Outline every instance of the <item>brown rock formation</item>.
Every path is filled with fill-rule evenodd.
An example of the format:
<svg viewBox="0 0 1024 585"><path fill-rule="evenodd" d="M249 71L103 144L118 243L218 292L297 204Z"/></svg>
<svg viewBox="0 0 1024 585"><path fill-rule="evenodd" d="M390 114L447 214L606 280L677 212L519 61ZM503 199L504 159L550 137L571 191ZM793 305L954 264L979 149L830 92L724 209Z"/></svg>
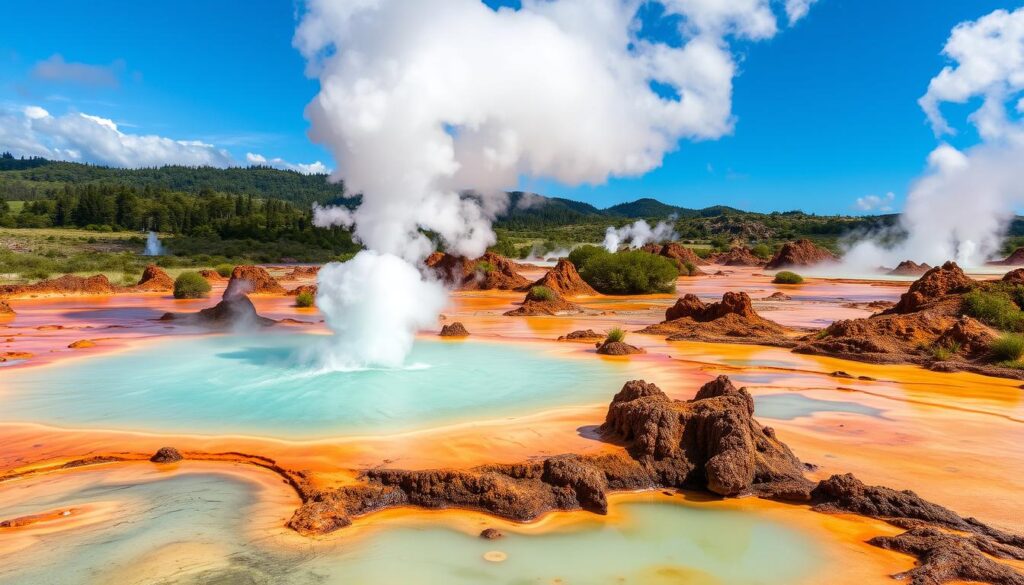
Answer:
<svg viewBox="0 0 1024 585"><path fill-rule="evenodd" d="M287 280L294 280L308 278L317 276L321 266L296 266L289 272L282 276L282 279Z"/></svg>
<svg viewBox="0 0 1024 585"><path fill-rule="evenodd" d="M563 258L539 280L531 286L544 286L561 296L591 296L599 294L587 283L581 277L572 262L567 259Z"/></svg>
<svg viewBox="0 0 1024 585"><path fill-rule="evenodd" d="M728 252L717 254L711 257L712 263L720 265L731 266L737 266L760 267L765 265L766 261L754 255L750 249L744 246L732 247Z"/></svg>
<svg viewBox="0 0 1024 585"><path fill-rule="evenodd" d="M597 344L597 353L602 355L619 356L639 354L647 353L643 349L626 343L622 341L616 341L606 340Z"/></svg>
<svg viewBox="0 0 1024 585"><path fill-rule="evenodd" d="M174 280L162 269L153 263L146 266L139 282L135 285L136 290L147 292L171 292L174 288Z"/></svg>
<svg viewBox="0 0 1024 585"><path fill-rule="evenodd" d="M150 459L151 462L164 464L168 463L180 462L183 458L180 452L176 449L172 447L161 447Z"/></svg>
<svg viewBox="0 0 1024 585"><path fill-rule="evenodd" d="M6 300L0 299L0 318L7 316L13 316L17 314L14 310Z"/></svg>
<svg viewBox="0 0 1024 585"><path fill-rule="evenodd" d="M777 291L764 298L764 300L771 301L787 301L792 300L791 296L780 291Z"/></svg>
<svg viewBox="0 0 1024 585"><path fill-rule="evenodd" d="M443 337L466 337L470 335L469 331L464 326L461 322L454 322L449 324L445 324L440 331L439 335Z"/></svg>
<svg viewBox="0 0 1024 585"><path fill-rule="evenodd" d="M1003 276L1002 281L1015 284L1024 284L1024 268L1018 268L1008 272Z"/></svg>
<svg viewBox="0 0 1024 585"><path fill-rule="evenodd" d="M199 274L210 283L221 282L225 280L216 270L210 269L204 269L199 271Z"/></svg>
<svg viewBox="0 0 1024 585"><path fill-rule="evenodd" d="M517 272L518 266L510 260L496 253L488 252L476 259L468 259L450 254L435 252L424 262L445 282L462 290L525 290L531 283Z"/></svg>
<svg viewBox="0 0 1024 585"><path fill-rule="evenodd" d="M523 302L519 308L504 313L505 316L531 316L554 315L583 312L581 307L566 300L551 290L552 298L546 298L537 292L541 287L532 287L526 295Z"/></svg>
<svg viewBox="0 0 1024 585"><path fill-rule="evenodd" d="M70 274L28 285L0 285L0 297L11 297L45 295L69 296L74 295L106 295L113 294L118 291L109 281L105 275L96 275L88 277L83 277Z"/></svg>
<svg viewBox="0 0 1024 585"><path fill-rule="evenodd" d="M1024 247L1019 247L1012 252L1008 257L1000 261L992 262L994 264L1012 266L1024 266Z"/></svg>
<svg viewBox="0 0 1024 585"><path fill-rule="evenodd" d="M834 254L826 249L821 247L806 239L800 239L793 242L787 242L782 247L765 266L766 269L773 270L789 267L806 266L811 266L825 262L833 262L839 260Z"/></svg>
<svg viewBox="0 0 1024 585"><path fill-rule="evenodd" d="M196 313L165 313L159 320L166 321L178 321L188 325L196 325L214 328L220 328L254 326L266 326L273 325L276 321L258 315L252 301L244 294L235 294L228 296L225 292L225 297L213 307L203 309Z"/></svg>
<svg viewBox="0 0 1024 585"><path fill-rule="evenodd" d="M558 338L559 341L582 341L591 342L597 340L602 340L606 338L606 335L590 329L585 330L576 330Z"/></svg>
<svg viewBox="0 0 1024 585"><path fill-rule="evenodd" d="M493 528L487 528L480 533L480 537L486 540L493 540L502 538L505 535L500 531Z"/></svg>
<svg viewBox="0 0 1024 585"><path fill-rule="evenodd" d="M707 261L701 258L691 249L677 243L672 242L665 244L658 244L654 243L645 245L641 249L650 253L663 256L674 261L681 271L688 262L696 267L709 265ZM698 270L698 273L702 274L704 273Z"/></svg>
<svg viewBox="0 0 1024 585"><path fill-rule="evenodd" d="M318 290L318 286L314 284L315 285L301 285L294 288L288 291L286 295L293 296L297 296L303 293L308 293L316 297Z"/></svg>
<svg viewBox="0 0 1024 585"><path fill-rule="evenodd" d="M914 556L919 560L919 565L913 569L893 575L894 579L902 581L907 580L913 585L928 585L952 582L988 583L998 585L1024 585L1024 576L1005 565L991 559L988 555L998 558L1024 560L1019 549L1004 547L988 539L975 536L965 537L929 527L918 527L896 536L881 536L870 539L868 544Z"/></svg>
<svg viewBox="0 0 1024 585"><path fill-rule="evenodd" d="M239 265L234 268L223 297L226 298L237 295L258 294L285 294L285 290L263 267L251 265Z"/></svg>
<svg viewBox="0 0 1024 585"><path fill-rule="evenodd" d="M896 306L891 309L886 313L901 314L906 314L915 312L952 294L967 292L976 283L966 275L955 262L947 262L940 267L936 267L929 270L919 279L912 284L907 293L903 294Z"/></svg>
<svg viewBox="0 0 1024 585"><path fill-rule="evenodd" d="M783 346L793 346L795 342L786 337L786 330L776 323L761 317L754 311L749 296L744 292L726 292L720 302L706 304L693 294L685 295L666 311L666 321L642 329L639 333L665 335L670 340L695 340L711 342L742 343L752 343Z"/></svg>
<svg viewBox="0 0 1024 585"><path fill-rule="evenodd" d="M926 263L919 264L910 260L906 260L899 263L897 267L887 272L888 275L911 276L921 276L931 269L933 268Z"/></svg>

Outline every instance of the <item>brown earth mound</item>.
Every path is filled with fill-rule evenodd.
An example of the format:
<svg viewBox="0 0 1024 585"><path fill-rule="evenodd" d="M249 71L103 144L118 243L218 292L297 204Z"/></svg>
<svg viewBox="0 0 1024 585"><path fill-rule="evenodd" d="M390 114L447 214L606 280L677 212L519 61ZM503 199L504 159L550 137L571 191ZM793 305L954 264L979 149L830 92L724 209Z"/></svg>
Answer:
<svg viewBox="0 0 1024 585"><path fill-rule="evenodd" d="M181 461L183 458L180 452L176 449L172 447L161 447L150 459L151 462L164 464L165 463L172 463Z"/></svg>
<svg viewBox="0 0 1024 585"><path fill-rule="evenodd" d="M1013 266L1024 266L1024 247L1018 247L1009 256L1002 260L993 262L990 264Z"/></svg>
<svg viewBox="0 0 1024 585"><path fill-rule="evenodd" d="M585 341L590 342L596 340L602 340L606 338L606 335L590 329L585 330L576 330L558 338L559 341Z"/></svg>
<svg viewBox="0 0 1024 585"><path fill-rule="evenodd" d="M547 299L536 292L542 287L532 287L526 295L523 302L519 308L504 313L505 316L537 316L548 315L550 316L562 314L582 312L582 308L579 306L566 300L553 291L551 291L553 298Z"/></svg>
<svg viewBox="0 0 1024 585"><path fill-rule="evenodd" d="M931 269L933 268L926 263L919 264L910 260L906 260L899 263L897 267L887 272L888 275L911 276L921 276Z"/></svg>
<svg viewBox="0 0 1024 585"><path fill-rule="evenodd" d="M289 272L282 276L282 280L291 280L302 279L316 276L321 268L320 266L296 266Z"/></svg>
<svg viewBox="0 0 1024 585"><path fill-rule="evenodd" d="M429 256L425 262L441 280L461 290L525 290L531 283L519 274L517 264L499 254L488 252L476 259L468 259L450 254L435 252Z"/></svg>
<svg viewBox="0 0 1024 585"><path fill-rule="evenodd" d="M621 341L604 340L606 341L596 343L597 349L597 353L603 355L618 356L640 354L647 353L643 349L626 343Z"/></svg>
<svg viewBox="0 0 1024 585"><path fill-rule="evenodd" d="M14 310L6 300L0 299L0 316L12 316L16 314Z"/></svg>
<svg viewBox="0 0 1024 585"><path fill-rule="evenodd" d="M1019 268L1008 272L1003 276L1002 281L1009 283L1018 284L1024 284L1024 268Z"/></svg>
<svg viewBox="0 0 1024 585"><path fill-rule="evenodd" d="M761 317L754 311L749 296L744 292L726 292L720 302L706 304L693 294L687 294L666 311L666 320L639 331L645 334L667 335L668 340L690 340L731 343L751 343L781 346L792 346L796 343L787 337L785 329L776 323Z"/></svg>
<svg viewBox="0 0 1024 585"><path fill-rule="evenodd" d="M443 337L466 337L470 335L469 331L464 326L461 322L454 322L449 324L445 324L440 331L439 335Z"/></svg>
<svg viewBox="0 0 1024 585"><path fill-rule="evenodd" d="M53 279L45 280L29 285L0 285L0 297L11 297L45 295L106 295L113 294L119 290L111 284L105 275L97 275L84 277L68 274Z"/></svg>
<svg viewBox="0 0 1024 585"><path fill-rule="evenodd" d="M221 282L225 280L216 270L208 269L199 270L199 274L210 283Z"/></svg>
<svg viewBox="0 0 1024 585"><path fill-rule="evenodd" d="M582 279L573 263L567 259L563 258L539 280L531 286L544 286L561 296L591 296L600 294Z"/></svg>
<svg viewBox="0 0 1024 585"><path fill-rule="evenodd" d="M276 321L258 315L252 301L244 294L234 294L229 297L226 293L224 298L214 306L201 310L196 313L165 313L159 320L180 322L187 325L194 325L217 328L256 326L266 326L273 325Z"/></svg>
<svg viewBox="0 0 1024 585"><path fill-rule="evenodd" d="M828 250L817 245L806 239L800 239L793 242L787 242L782 247L765 266L766 269L773 270L788 267L811 266L825 262L832 262L837 261L838 257Z"/></svg>
<svg viewBox="0 0 1024 585"><path fill-rule="evenodd" d="M234 268L230 280L224 293L224 299L236 295L257 294L285 294L285 290L263 267L251 265L239 265Z"/></svg>
<svg viewBox="0 0 1024 585"><path fill-rule="evenodd" d="M644 245L641 249L650 253L662 256L673 260L681 271L687 263L691 264L696 267L709 265L707 261L701 258L691 249L677 243L672 242L665 244L657 244L655 243ZM705 274L698 270L697 274Z"/></svg>
<svg viewBox="0 0 1024 585"><path fill-rule="evenodd" d="M792 300L791 296L780 291L777 291L764 298L764 300L771 301L787 301Z"/></svg>
<svg viewBox="0 0 1024 585"><path fill-rule="evenodd" d="M174 281L164 270L154 264L151 264L146 266L142 275L135 287L138 291L153 292L171 292L174 288Z"/></svg>
<svg viewBox="0 0 1024 585"><path fill-rule="evenodd" d="M301 285L295 288L288 291L286 295L293 296L297 296L303 293L307 293L311 294L315 297L317 295L318 289L317 285Z"/></svg>
<svg viewBox="0 0 1024 585"><path fill-rule="evenodd" d="M727 252L714 255L710 259L713 264L732 266L763 267L766 263L766 261L754 255L750 249L744 246L737 246L732 248Z"/></svg>

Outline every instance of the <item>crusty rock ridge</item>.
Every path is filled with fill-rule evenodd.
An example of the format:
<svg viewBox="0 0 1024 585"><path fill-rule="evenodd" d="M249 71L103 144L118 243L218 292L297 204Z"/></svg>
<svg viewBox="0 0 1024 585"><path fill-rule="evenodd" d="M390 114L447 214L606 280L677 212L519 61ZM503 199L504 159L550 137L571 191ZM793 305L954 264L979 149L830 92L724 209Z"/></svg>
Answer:
<svg viewBox="0 0 1024 585"><path fill-rule="evenodd" d="M770 259L765 268L771 270L790 267L811 266L822 263L837 261L838 259L832 252L815 244L807 239L801 239L784 244L778 252Z"/></svg>
<svg viewBox="0 0 1024 585"><path fill-rule="evenodd" d="M224 299L239 294L285 294L285 290L262 266L246 265L239 265L234 268L224 294Z"/></svg>
<svg viewBox="0 0 1024 585"><path fill-rule="evenodd" d="M763 318L754 311L750 297L744 292L725 292L720 302L706 303L693 294L685 295L666 311L665 321L642 329L639 333L665 335L670 340L695 340L711 342L748 343L783 346L792 346L796 343L788 338L783 327L772 321Z"/></svg>
<svg viewBox="0 0 1024 585"><path fill-rule="evenodd" d="M530 286L530 281L518 273L516 264L507 258L489 251L479 258L469 259L451 254L436 252L428 257L425 263L440 279L457 288L464 290L524 290Z"/></svg>
<svg viewBox="0 0 1024 585"><path fill-rule="evenodd" d="M563 258L539 280L534 282L532 286L544 286L561 296L591 296L600 294L582 279L573 263L567 259Z"/></svg>

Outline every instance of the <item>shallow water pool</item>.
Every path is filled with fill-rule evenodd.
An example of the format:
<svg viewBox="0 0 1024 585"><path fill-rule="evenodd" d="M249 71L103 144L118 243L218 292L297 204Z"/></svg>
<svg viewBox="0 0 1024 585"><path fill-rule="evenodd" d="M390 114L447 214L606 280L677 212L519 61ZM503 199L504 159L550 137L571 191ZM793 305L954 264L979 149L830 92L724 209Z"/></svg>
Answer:
<svg viewBox="0 0 1024 585"><path fill-rule="evenodd" d="M19 583L81 585L105 583L182 585L251 583L345 585L396 583L449 585L561 583L590 585L684 583L693 585L728 584L772 585L794 583L811 575L823 562L819 549L805 534L753 514L705 508L698 504L640 502L617 504L615 522L581 516L580 521L546 534L506 534L505 538L491 542L439 525L393 525L374 534L346 541L344 531L327 540L310 540L299 546L284 547L245 536L257 490L247 480L214 472L190 473L144 483L121 483L106 479L102 471L89 471L72 492L34 495L14 506L0 507L0 517L48 510L57 505L87 504L96 501L128 501L120 521L42 536L38 543L0 562L0 585ZM500 552L504 560L490 563L483 555Z"/></svg>
<svg viewBox="0 0 1024 585"><path fill-rule="evenodd" d="M384 434L453 423L528 414L544 408L609 401L627 379L629 366L589 355L579 359L550 355L526 345L471 341L418 341L405 369L373 369L345 372L317 372L297 357L325 338L308 334L273 334L258 336L229 335L167 340L119 353L70 360L54 366L8 371L0 381L0 421L35 422L60 426L212 434L238 434L287 438L314 438L358 434Z"/></svg>

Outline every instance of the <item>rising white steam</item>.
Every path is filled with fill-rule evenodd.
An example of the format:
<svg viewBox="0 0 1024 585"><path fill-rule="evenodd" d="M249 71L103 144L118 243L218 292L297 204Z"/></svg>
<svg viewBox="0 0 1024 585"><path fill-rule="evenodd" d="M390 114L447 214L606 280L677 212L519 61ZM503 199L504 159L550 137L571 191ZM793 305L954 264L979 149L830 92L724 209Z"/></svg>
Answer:
<svg viewBox="0 0 1024 585"><path fill-rule="evenodd" d="M160 256L164 254L164 248L158 237L157 233L153 231L149 231L147 237L144 253L145 256Z"/></svg>
<svg viewBox="0 0 1024 585"><path fill-rule="evenodd" d="M345 180L351 192L362 194L362 204L352 212L318 211L320 225L354 225L355 237L370 250L353 259L364 265L403 260L415 266L435 248L423 231L432 232L448 251L470 257L479 255L496 240L490 224L508 203L502 189L513 187L521 176L550 178L567 184L600 183L613 176L638 176L658 166L681 139L714 139L732 131L731 95L736 66L729 42L771 38L778 30L771 0L664 0L664 19L678 22L682 41L674 46L638 36L640 0L524 0L520 9L491 9L478 0L306 0L294 44L308 60L308 73L319 78L321 90L307 108L311 138L331 150L338 166L332 177ZM343 294L330 276L342 268L321 273L318 304L338 332L358 307L374 313L372 291L352 287ZM436 315L438 309L417 296L441 285L423 281L419 286L392 286L391 303L418 308L419 314L382 331L406 339ZM353 343L353 359L376 360ZM470 188L477 196L459 196Z"/></svg>
<svg viewBox="0 0 1024 585"><path fill-rule="evenodd" d="M678 239L678 235L674 229L674 219L670 222L662 221L652 228L645 220L639 220L619 228L609 226L606 230L603 246L608 252L616 252L624 243L630 248L638 248L648 243L655 243Z"/></svg>
<svg viewBox="0 0 1024 585"><path fill-rule="evenodd" d="M846 253L845 262L855 269L892 266L905 258L935 264L951 259L968 266L979 266L997 253L1016 208L1024 203L1024 130L1020 116L1024 111L1021 93L1024 88L1024 7L1011 12L998 10L975 21L961 23L954 28L942 52L956 63L946 67L930 82L927 92L919 101L938 136L955 132L940 110L945 102L962 103L981 97L982 105L967 118L977 129L982 142L963 151L943 142L929 155L927 172L915 182L909 193L899 226L909 234L904 241L891 248L869 240L857 243Z"/></svg>

